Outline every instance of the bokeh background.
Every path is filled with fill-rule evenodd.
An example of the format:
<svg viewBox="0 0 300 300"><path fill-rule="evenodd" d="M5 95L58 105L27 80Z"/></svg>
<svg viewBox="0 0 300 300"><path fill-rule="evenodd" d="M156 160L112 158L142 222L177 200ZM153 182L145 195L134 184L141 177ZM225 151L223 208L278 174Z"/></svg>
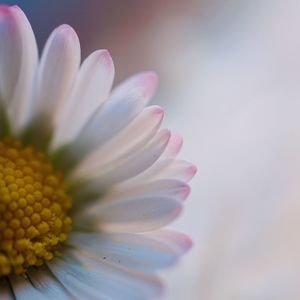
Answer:
<svg viewBox="0 0 300 300"><path fill-rule="evenodd" d="M19 5L26 13L36 33L40 50L51 30L65 22L74 27L80 38L84 56L97 48L106 48L111 52L116 66L116 83L136 72L147 69L154 69L160 76L160 88L153 102L164 106L166 111L165 125L184 136L185 142L181 156L196 163L199 169L197 177L192 181L192 192L183 215L172 226L191 235L194 241L194 247L178 266L162 274L167 286L167 300L296 300L300 299L300 91L300 2L296 0L180 0L73 0L1 1L5 3Z"/></svg>

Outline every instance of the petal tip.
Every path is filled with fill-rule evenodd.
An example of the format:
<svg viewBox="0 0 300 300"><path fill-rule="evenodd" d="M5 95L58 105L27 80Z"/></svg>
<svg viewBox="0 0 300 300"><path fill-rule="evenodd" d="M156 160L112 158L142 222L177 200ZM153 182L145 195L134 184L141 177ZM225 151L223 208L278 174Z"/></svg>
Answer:
<svg viewBox="0 0 300 300"><path fill-rule="evenodd" d="M170 130L168 129L162 129L161 134L165 136L167 143L168 143L171 137L171 135L172 135Z"/></svg>
<svg viewBox="0 0 300 300"><path fill-rule="evenodd" d="M185 184L184 184L181 189L179 193L180 198L182 198L184 200L188 197L191 191L191 189L189 185Z"/></svg>
<svg viewBox="0 0 300 300"><path fill-rule="evenodd" d="M54 39L58 39L61 45L65 45L66 46L68 44L72 45L76 44L79 45L79 39L76 32L70 25L66 24L63 24L59 26L53 31L52 35Z"/></svg>
<svg viewBox="0 0 300 300"><path fill-rule="evenodd" d="M56 31L69 33L70 34L74 34L74 33L76 34L75 30L69 25L67 24L63 24L59 26L54 30Z"/></svg>
<svg viewBox="0 0 300 300"><path fill-rule="evenodd" d="M185 172L188 174L189 180L193 178L197 172L198 170L197 166L187 161L185 161L186 165Z"/></svg>
<svg viewBox="0 0 300 300"><path fill-rule="evenodd" d="M159 118L163 118L164 114L164 109L162 107L158 106L154 106L153 109L153 115L159 117Z"/></svg>
<svg viewBox="0 0 300 300"><path fill-rule="evenodd" d="M178 257L179 258L187 252L193 247L193 240L187 235L181 232L176 231L175 233L174 231L174 235L171 239L176 247L177 251Z"/></svg>
<svg viewBox="0 0 300 300"><path fill-rule="evenodd" d="M158 77L156 73L157 72L151 71L147 71L142 73L142 79L146 82L148 87L154 92L151 93L154 93L157 88L158 84Z"/></svg>
<svg viewBox="0 0 300 300"><path fill-rule="evenodd" d="M183 143L183 139L182 136L176 133L172 132L172 137L171 135L170 143L175 153L178 153L182 147Z"/></svg>
<svg viewBox="0 0 300 300"><path fill-rule="evenodd" d="M193 241L188 235L182 234L182 238L183 250L183 254L189 251L193 246Z"/></svg>
<svg viewBox="0 0 300 300"><path fill-rule="evenodd" d="M193 165L192 164L189 168L189 172L191 173L192 177L195 176L198 170L197 166Z"/></svg>
<svg viewBox="0 0 300 300"><path fill-rule="evenodd" d="M7 16L11 15L11 7L6 5L1 4L0 7L0 17L1 15L3 16Z"/></svg>
<svg viewBox="0 0 300 300"><path fill-rule="evenodd" d="M113 61L111 56L108 50L106 49L101 49L94 52L98 55L98 59L102 61L104 61L105 65L108 67L112 67L113 65Z"/></svg>
<svg viewBox="0 0 300 300"><path fill-rule="evenodd" d="M23 13L21 9L20 8L16 6L0 5L0 22L2 18L2 21L12 23L10 22L15 22L16 24L16 16L21 13Z"/></svg>

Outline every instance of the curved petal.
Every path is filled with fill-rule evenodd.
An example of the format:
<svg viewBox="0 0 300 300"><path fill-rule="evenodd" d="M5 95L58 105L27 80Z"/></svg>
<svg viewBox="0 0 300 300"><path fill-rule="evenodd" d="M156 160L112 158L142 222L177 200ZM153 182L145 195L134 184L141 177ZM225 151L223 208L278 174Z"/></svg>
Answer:
<svg viewBox="0 0 300 300"><path fill-rule="evenodd" d="M46 296L45 296L38 290L26 279L22 276L16 275L12 275L14 276L10 276L10 280L14 294L15 295L17 300L40 299L38 300L49 300L51 299Z"/></svg>
<svg viewBox="0 0 300 300"><path fill-rule="evenodd" d="M185 236L174 232L169 233L170 236L162 240L160 234L156 232L149 234L107 233L94 233L74 232L69 236L68 243L71 245L82 251L86 251L88 255L92 255L107 262L110 262L116 265L135 270L146 272L155 271L167 267L175 263L181 255L189 249L191 244L189 239ZM177 250L181 247L181 251Z"/></svg>
<svg viewBox="0 0 300 300"><path fill-rule="evenodd" d="M21 9L16 6L10 7L1 5L0 8L0 38L1 42L0 47L0 96L2 103L8 106L8 112L13 120L14 130L18 130L22 128L28 120L29 108L32 97L32 89L33 79L38 59L38 53L35 38L31 27L25 15Z"/></svg>
<svg viewBox="0 0 300 300"><path fill-rule="evenodd" d="M59 299L64 300L75 299L65 288L58 280L59 279L55 278L47 268L38 268L34 269L31 269L27 271L27 275L28 275L35 288L41 292L47 299Z"/></svg>
<svg viewBox="0 0 300 300"><path fill-rule="evenodd" d="M154 178L158 179L161 178L165 178L179 180L186 182L190 181L193 178L197 171L197 167L193 164L189 162L182 160L175 160L175 161L166 168L165 168L159 172L158 172Z"/></svg>
<svg viewBox="0 0 300 300"><path fill-rule="evenodd" d="M58 148L58 147L68 143L75 139L82 128L96 110L107 98L111 89L114 77L114 65L109 53L107 50L99 50L94 52L85 59L79 71L73 88L69 97L61 105L58 110L55 121L56 130L52 146L54 148Z"/></svg>
<svg viewBox="0 0 300 300"><path fill-rule="evenodd" d="M152 298L161 293L161 286L159 281L153 277L140 274L135 274L124 269L113 266L108 263L101 261L93 260L84 256L76 251L69 251L68 255L71 257L76 257L77 262L73 259L64 260L57 258L48 266L51 270L64 286L75 296L80 299L101 299L140 300Z"/></svg>
<svg viewBox="0 0 300 300"><path fill-rule="evenodd" d="M192 246L192 242L191 238L184 234L176 231L170 230L160 230L158 231L146 233L144 234L145 236L153 239L159 242L167 245L173 249L177 254L179 256L181 256L187 252Z"/></svg>
<svg viewBox="0 0 300 300"><path fill-rule="evenodd" d="M90 168L88 173L80 174L86 178L92 178L92 182L98 187L106 187L121 181L123 181L138 174L146 169L154 163L159 157L164 150L167 144L170 137L170 132L167 130L161 130L147 145L140 149L136 149L136 151L131 153L127 156L118 159L113 163L109 163L99 168L92 169ZM75 172L74 176L78 175Z"/></svg>
<svg viewBox="0 0 300 300"><path fill-rule="evenodd" d="M164 151L158 160L149 168L143 172L125 182L124 184L129 185L135 185L139 182L143 182L157 179L161 172L169 168L173 163L177 161L175 159L181 148L183 143L181 136L175 133L172 133L168 143ZM164 177L160 176L159 179L164 179ZM167 179L177 179L175 178L171 177Z"/></svg>
<svg viewBox="0 0 300 300"><path fill-rule="evenodd" d="M183 160L167 159L158 159L150 168L146 170L142 173L124 183L125 184L132 186L136 185L139 182L149 181L163 179L169 179L178 180L186 182L190 181L193 178L197 171L197 167L193 164L189 162Z"/></svg>
<svg viewBox="0 0 300 300"><path fill-rule="evenodd" d="M89 211L86 213L85 217L90 221L100 222L99 225L102 229L117 232L143 232L157 229L168 224L176 218L180 213L182 209L182 205L180 201L172 198L162 197L143 197L139 198L133 198L104 202L90 207Z"/></svg>
<svg viewBox="0 0 300 300"><path fill-rule="evenodd" d="M145 108L129 125L113 138L87 157L79 166L75 172L78 174L88 174L93 168L101 169L104 164L107 164L117 160L121 157L133 152L147 144L156 133L163 119L163 110L158 106L151 106Z"/></svg>
<svg viewBox="0 0 300 300"><path fill-rule="evenodd" d="M110 190L106 197L113 200L132 197L151 196L156 196L171 197L177 199L184 200L188 196L190 192L190 188L188 184L184 182L179 180L169 179L161 179L148 182L141 182L134 185L128 185L124 184L120 186L116 185L114 189Z"/></svg>
<svg viewBox="0 0 300 300"><path fill-rule="evenodd" d="M172 133L168 144L164 152L160 158L161 159L174 159L180 151L182 147L183 143L183 140L181 136L175 133Z"/></svg>
<svg viewBox="0 0 300 300"><path fill-rule="evenodd" d="M32 108L33 117L40 114L48 116L46 122L53 121L49 118L52 117L57 108L66 97L69 91L74 79L80 63L80 46L78 37L74 30L69 25L61 25L52 32L45 45L37 72L36 83L34 97L34 104Z"/></svg>
<svg viewBox="0 0 300 300"><path fill-rule="evenodd" d="M134 76L123 83L112 92L110 99L103 104L94 114L80 133L79 139L75 141L74 148L80 153L87 153L103 144L112 138L133 120L143 109L155 92L157 84L157 76L152 72L144 72Z"/></svg>

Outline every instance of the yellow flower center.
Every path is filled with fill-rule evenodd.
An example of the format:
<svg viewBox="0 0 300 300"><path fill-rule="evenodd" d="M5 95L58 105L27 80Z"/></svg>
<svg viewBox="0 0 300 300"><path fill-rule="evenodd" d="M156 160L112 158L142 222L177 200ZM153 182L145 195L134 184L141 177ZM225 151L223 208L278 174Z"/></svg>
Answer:
<svg viewBox="0 0 300 300"><path fill-rule="evenodd" d="M62 181L62 176L59 172L54 170L50 160L42 153L29 146L23 146L20 140L13 138L5 138L0 144L0 277L14 273L19 274L25 272L28 267L33 266L39 266L53 258L57 251L60 244L67 239L67 235L71 228L71 218L66 215L72 204L72 199L67 193L66 184Z"/></svg>

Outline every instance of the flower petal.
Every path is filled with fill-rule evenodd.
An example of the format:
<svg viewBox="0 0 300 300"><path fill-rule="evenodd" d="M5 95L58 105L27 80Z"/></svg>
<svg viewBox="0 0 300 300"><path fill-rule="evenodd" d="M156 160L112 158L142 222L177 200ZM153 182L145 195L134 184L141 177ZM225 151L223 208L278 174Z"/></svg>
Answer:
<svg viewBox="0 0 300 300"><path fill-rule="evenodd" d="M182 233L176 231L170 230L158 230L160 231L150 232L145 234L145 236L153 239L159 242L167 245L173 249L177 254L179 256L180 256L186 253L192 246L192 240L186 235Z"/></svg>
<svg viewBox="0 0 300 300"><path fill-rule="evenodd" d="M101 169L104 164L112 163L114 161L133 152L147 144L156 133L163 119L163 109L157 106L151 106L145 108L129 125L113 138L87 157L79 166L76 172L80 176L86 176L83 174L89 174L92 169Z"/></svg>
<svg viewBox="0 0 300 300"><path fill-rule="evenodd" d="M182 209L182 205L181 202L175 199L166 197L149 197L145 197L124 199L104 202L90 207L85 216L90 221L100 222L101 229L117 232L143 232L158 229L174 220L180 213Z"/></svg>
<svg viewBox="0 0 300 300"><path fill-rule="evenodd" d="M10 275L10 280L14 294L15 294L17 300L40 299L38 300L49 300L51 299L46 296L45 296L38 290L26 279L22 276L16 275L12 275L11 277Z"/></svg>
<svg viewBox="0 0 300 300"><path fill-rule="evenodd" d="M178 180L186 182L190 181L197 172L197 167L191 163L183 160L167 159L158 159L150 168L146 170L142 173L126 182L127 185L133 186L140 182L156 180L163 179L169 179Z"/></svg>
<svg viewBox="0 0 300 300"><path fill-rule="evenodd" d="M158 270L169 266L175 263L182 254L190 248L190 241L186 236L174 232L170 232L166 239L161 239L161 235L159 233L155 232L151 234L146 234L110 233L95 233L73 232L68 239L68 243L78 249L105 261L127 268L146 272ZM178 251L178 248L185 248L181 251ZM189 242L185 242L187 239Z"/></svg>
<svg viewBox="0 0 300 300"><path fill-rule="evenodd" d="M52 147L56 148L70 142L75 139L82 128L95 111L108 97L114 78L114 67L113 62L107 50L99 50L94 52L86 58L81 67L78 74L73 88L69 97L59 108L55 121L56 130Z"/></svg>
<svg viewBox="0 0 300 300"><path fill-rule="evenodd" d="M18 130L23 127L28 118L29 108L32 97L32 89L33 79L38 59L38 53L35 38L31 27L26 17L20 8L16 6L9 7L0 5L0 38L1 42L0 47L0 97L3 104L8 106L8 112L13 120L14 130Z"/></svg>
<svg viewBox="0 0 300 300"><path fill-rule="evenodd" d="M41 113L43 117L48 116L46 122L53 121L48 117L52 117L56 109L66 97L77 72L80 62L80 46L78 38L74 30L69 25L61 25L53 31L46 43L37 72L36 84L34 97L35 99L32 109L33 114L36 118Z"/></svg>
<svg viewBox="0 0 300 300"><path fill-rule="evenodd" d="M191 163L183 160L175 160L174 162L170 164L170 165L159 172L153 178L159 179L160 178L166 178L170 179L179 180L186 182L190 181L193 178L197 171L197 167Z"/></svg>
<svg viewBox="0 0 300 300"><path fill-rule="evenodd" d="M157 84L157 76L152 72L144 72L134 76L123 83L113 91L110 99L103 104L95 113L80 133L80 137L75 141L74 148L77 147L77 152L82 153L91 152L91 150L96 148L111 139L133 120L143 109L153 95Z"/></svg>
<svg viewBox="0 0 300 300"><path fill-rule="evenodd" d="M161 293L161 286L159 281L153 277L142 274L135 274L102 261L94 260L86 257L76 251L69 251L69 255L75 257L79 262L70 259L64 260L56 258L53 263L49 264L49 268L62 283L76 298L83 299L121 299L140 300L152 298Z"/></svg>
<svg viewBox="0 0 300 300"><path fill-rule="evenodd" d="M167 144L170 137L170 132L167 130L161 130L152 140L142 148L132 152L126 156L118 159L114 162L109 163L99 168L92 169L90 168L88 172L83 175L84 178L91 178L92 180L98 188L105 187L109 186L118 182L123 181L138 174L146 169L154 163L159 157L164 150ZM73 175L76 176L76 173Z"/></svg>
<svg viewBox="0 0 300 300"><path fill-rule="evenodd" d="M175 133L172 133L168 144L165 150L160 159L174 159L180 151L182 147L183 143L183 140L181 136Z"/></svg>
<svg viewBox="0 0 300 300"><path fill-rule="evenodd" d="M177 179L183 181L187 181L187 179L193 176L193 172L196 172L196 168L192 165L186 166L182 166L182 173L180 178L177 174L179 170L176 170L175 176L171 175L171 177L164 177L162 172L168 176L169 176L168 172L164 172L170 169L170 166L177 165L177 161L175 159L180 150L182 146L182 138L178 134L172 133L167 146L162 154L158 160L149 168L143 172L123 183L129 186L134 186L138 183L147 181L151 180L162 179ZM184 163L179 163L180 165L184 165ZM183 177L183 180L179 179Z"/></svg>
<svg viewBox="0 0 300 300"><path fill-rule="evenodd" d="M106 197L113 200L132 197L151 196L159 196L170 197L183 200L187 197L190 191L190 188L188 184L184 182L179 180L167 179L160 179L155 181L145 182L140 182L133 185L126 185L126 183L119 185L112 189Z"/></svg>
<svg viewBox="0 0 300 300"><path fill-rule="evenodd" d="M38 268L34 269L29 269L27 272L28 275L35 288L41 292L47 299L60 299L62 300L67 299L65 300L73 299L71 295L57 279L53 276L47 268Z"/></svg>

